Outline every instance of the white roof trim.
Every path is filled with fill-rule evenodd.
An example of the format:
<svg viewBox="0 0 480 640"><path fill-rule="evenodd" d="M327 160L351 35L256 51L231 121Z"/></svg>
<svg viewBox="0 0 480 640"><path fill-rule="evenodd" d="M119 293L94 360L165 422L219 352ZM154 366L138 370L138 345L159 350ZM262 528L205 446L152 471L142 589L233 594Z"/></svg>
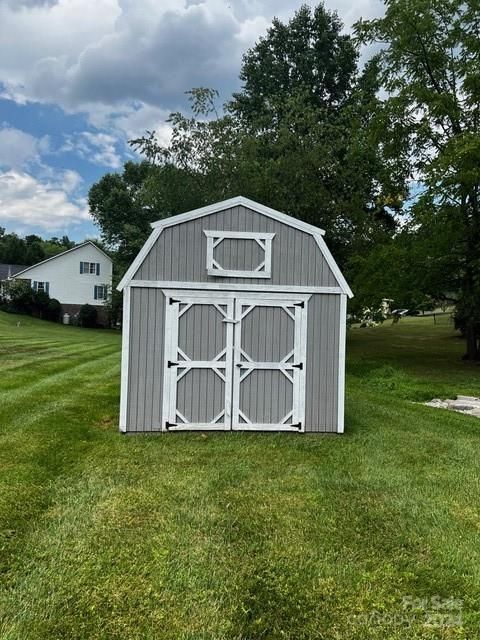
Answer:
<svg viewBox="0 0 480 640"><path fill-rule="evenodd" d="M150 250L162 232L163 228L158 227L153 230L143 246L117 286L117 291L122 291L130 282L148 254Z"/></svg>
<svg viewBox="0 0 480 640"><path fill-rule="evenodd" d="M321 229L313 225L304 222L288 215L244 197L239 196L234 198L229 199L200 208L181 214L177 215L152 223L152 228L163 228L185 222L236 206L244 206L264 215L271 218L293 227L311 234L318 234L323 235L325 232Z"/></svg>
<svg viewBox="0 0 480 640"><path fill-rule="evenodd" d="M327 263L338 282L338 283L343 291L349 298L353 298L353 293L345 279L332 255L325 242L322 236L314 233L315 240Z"/></svg>
<svg viewBox="0 0 480 640"><path fill-rule="evenodd" d="M331 270L337 280L342 292L352 298L353 294L322 237L325 232L321 229L280 212L255 202L245 197L240 196L234 198L157 221L151 225L153 230L140 251L118 285L117 290L122 291L131 281L164 228L185 222L236 206L244 206L273 219L312 235Z"/></svg>
<svg viewBox="0 0 480 640"><path fill-rule="evenodd" d="M32 269L38 266L46 263L83 247L89 244L91 245L100 252L112 263L112 259L92 241L88 240L79 245L73 247L53 256L28 267L21 271L14 274L11 278L14 279Z"/></svg>

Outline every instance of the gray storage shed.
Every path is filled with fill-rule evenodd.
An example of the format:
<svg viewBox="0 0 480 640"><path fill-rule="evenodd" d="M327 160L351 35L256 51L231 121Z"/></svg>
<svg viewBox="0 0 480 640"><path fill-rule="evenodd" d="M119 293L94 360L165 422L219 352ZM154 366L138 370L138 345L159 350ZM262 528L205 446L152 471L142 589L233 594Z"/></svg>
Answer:
<svg viewBox="0 0 480 640"><path fill-rule="evenodd" d="M238 197L153 223L152 233L117 288L124 294L120 428L123 432L143 432L189 430L265 430L303 432L343 432L346 300L352 293L323 240L323 230L242 197Z"/></svg>

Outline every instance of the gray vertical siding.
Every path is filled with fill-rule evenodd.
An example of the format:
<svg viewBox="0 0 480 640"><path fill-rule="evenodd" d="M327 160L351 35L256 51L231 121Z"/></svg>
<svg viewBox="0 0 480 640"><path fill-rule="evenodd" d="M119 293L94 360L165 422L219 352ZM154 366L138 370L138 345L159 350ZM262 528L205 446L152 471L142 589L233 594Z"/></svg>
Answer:
<svg viewBox="0 0 480 640"><path fill-rule="evenodd" d="M163 380L164 331L165 301L163 293L160 289L150 289L132 288L131 297L128 397L127 406L127 431L149 431L161 429L161 416Z"/></svg>
<svg viewBox="0 0 480 640"><path fill-rule="evenodd" d="M337 432L338 396L338 371L340 295L329 295L321 294L311 296L308 305L307 345L306 390L306 431L313 432Z"/></svg>
<svg viewBox="0 0 480 640"><path fill-rule="evenodd" d="M131 291L131 306L129 384L127 412L127 431L150 431L160 429L163 383L164 328L165 300L162 290L133 287ZM317 294L311 297L308 306L306 384L306 406L305 423L307 432L336 432L338 407L338 366L340 295ZM268 422L282 419L291 407L291 385L279 371L254 371L241 384L240 408L252 422ZM277 308L256 308L244 320L242 347L256 361L278 361L293 347L288 325L292 320ZM214 358L225 345L225 327L206 304L193 307L180 318L179 331L180 346L190 358L200 360ZM180 381L178 389L178 408L190 421L209 422L221 411L224 394L224 383L215 373L207 371L191 371Z"/></svg>
<svg viewBox="0 0 480 640"><path fill-rule="evenodd" d="M242 321L241 347L255 362L279 362L294 348L294 320L280 307L264 307L260 306L251 310Z"/></svg>
<svg viewBox="0 0 480 640"><path fill-rule="evenodd" d="M208 276L206 268L206 238L203 231L208 230L246 231L275 233L272 243L272 278L259 280L263 284L313 286L339 286L313 237L309 234L267 217L244 207L235 207L223 211L164 229L157 241L134 276L134 279L147 280L201 282L218 282L252 284L252 278L239 278ZM216 250L225 262L225 268L234 264L247 265L258 259L258 250L252 243L243 243L239 259L236 255L238 245L234 242L224 240Z"/></svg>

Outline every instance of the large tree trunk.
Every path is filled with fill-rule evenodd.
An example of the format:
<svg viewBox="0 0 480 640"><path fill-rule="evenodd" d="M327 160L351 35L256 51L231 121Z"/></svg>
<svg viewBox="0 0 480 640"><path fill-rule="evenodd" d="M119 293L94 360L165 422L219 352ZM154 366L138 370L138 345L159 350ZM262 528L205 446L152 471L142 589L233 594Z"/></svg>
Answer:
<svg viewBox="0 0 480 640"><path fill-rule="evenodd" d="M468 194L466 189L462 198L462 210L465 233L465 265L463 283L463 295L466 302L465 308L466 314L466 325L465 329L466 341L466 352L463 356L463 360L476 361L480 359L477 330L478 306L480 298L478 294L478 276L476 272L479 259L480 243L480 232L478 200L476 186Z"/></svg>
<svg viewBox="0 0 480 640"><path fill-rule="evenodd" d="M474 325L469 322L466 328L466 352L462 359L472 361L480 360L480 355L478 347L478 341Z"/></svg>

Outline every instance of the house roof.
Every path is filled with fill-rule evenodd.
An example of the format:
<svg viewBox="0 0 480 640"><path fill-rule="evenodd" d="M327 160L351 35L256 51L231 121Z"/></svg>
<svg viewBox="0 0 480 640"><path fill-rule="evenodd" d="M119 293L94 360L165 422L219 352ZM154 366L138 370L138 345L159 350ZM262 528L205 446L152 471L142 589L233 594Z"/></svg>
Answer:
<svg viewBox="0 0 480 640"><path fill-rule="evenodd" d="M56 259L68 253L73 252L89 244L93 246L109 260L112 261L112 259L101 249L93 242L88 240L76 246L37 263L24 268L20 271L15 274L15 277L22 275L35 267Z"/></svg>
<svg viewBox="0 0 480 640"><path fill-rule="evenodd" d="M183 223L237 206L243 206L292 227L312 235L325 258L344 293L352 298L353 294L344 277L323 239L324 230L242 196L229 199L154 222L151 226L153 230L149 237L116 288L120 291L129 284L152 247L162 232L164 228Z"/></svg>
<svg viewBox="0 0 480 640"><path fill-rule="evenodd" d="M24 265L10 264L0 263L0 281L6 280L17 273L24 270L28 268L28 266Z"/></svg>

